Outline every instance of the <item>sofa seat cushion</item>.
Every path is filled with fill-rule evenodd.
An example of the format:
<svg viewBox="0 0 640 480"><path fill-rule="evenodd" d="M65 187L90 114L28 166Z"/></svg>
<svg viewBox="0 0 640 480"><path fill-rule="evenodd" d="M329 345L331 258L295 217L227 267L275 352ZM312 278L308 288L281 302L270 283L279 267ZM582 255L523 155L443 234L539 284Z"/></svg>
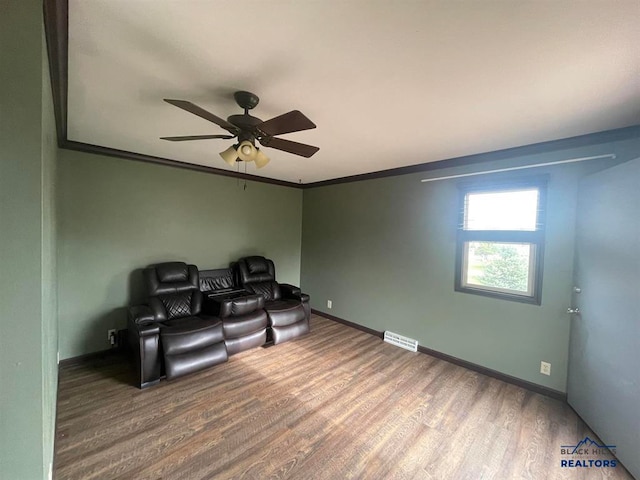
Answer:
<svg viewBox="0 0 640 480"><path fill-rule="evenodd" d="M165 362L166 376L168 380L201 370L227 361L228 356L226 347L224 343L216 343L194 351L186 351L183 353L165 356Z"/></svg>
<svg viewBox="0 0 640 480"><path fill-rule="evenodd" d="M160 332L163 348L165 355L176 355L195 351L214 344L222 342L224 338L223 333L222 324L219 319L215 318L186 317L178 319L172 320L163 323L160 328Z"/></svg>
<svg viewBox="0 0 640 480"><path fill-rule="evenodd" d="M305 319L305 312L300 300L281 299L267 302L265 302L265 309L269 317L270 324L272 327L276 327L290 325Z"/></svg>
<svg viewBox="0 0 640 480"><path fill-rule="evenodd" d="M237 353L264 345L267 339L267 329L264 328L259 331L235 338L225 338L225 344L227 349L228 355L233 355Z"/></svg>
<svg viewBox="0 0 640 480"><path fill-rule="evenodd" d="M236 338L266 329L268 325L268 318L266 312L263 310L259 310L237 317L229 317L224 319L222 323L223 324L224 338L227 339Z"/></svg>
<svg viewBox="0 0 640 480"><path fill-rule="evenodd" d="M293 339L308 333L310 332L309 322L305 319L306 320L285 326L279 327L274 327L272 330L273 343L276 345Z"/></svg>

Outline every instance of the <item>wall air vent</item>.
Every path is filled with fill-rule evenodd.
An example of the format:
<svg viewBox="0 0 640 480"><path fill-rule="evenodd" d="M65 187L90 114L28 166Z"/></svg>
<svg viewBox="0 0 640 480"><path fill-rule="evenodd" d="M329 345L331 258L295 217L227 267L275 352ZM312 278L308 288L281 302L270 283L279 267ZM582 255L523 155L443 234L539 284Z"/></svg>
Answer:
<svg viewBox="0 0 640 480"><path fill-rule="evenodd" d="M384 331L384 341L393 345L415 352L417 351L418 341L389 331Z"/></svg>

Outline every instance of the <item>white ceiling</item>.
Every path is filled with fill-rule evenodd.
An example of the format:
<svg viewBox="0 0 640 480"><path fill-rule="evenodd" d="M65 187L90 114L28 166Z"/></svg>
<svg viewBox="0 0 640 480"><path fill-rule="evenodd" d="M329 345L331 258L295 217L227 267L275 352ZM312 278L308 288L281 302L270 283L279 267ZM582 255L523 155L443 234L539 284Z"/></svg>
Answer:
<svg viewBox="0 0 640 480"><path fill-rule="evenodd" d="M640 0L567 1L481 0L398 1L350 0L201 0L69 0L68 140L77 141L227 170L232 170L217 154L232 144L232 140L170 142L158 139L163 136L227 133L216 125L162 101L163 97L191 101L221 117L241 113L232 96L235 90L250 90L262 99L252 114L264 120L297 108L317 124L317 129L285 135L289 139L321 147L309 160L265 147L272 162L260 171L249 163L248 173L281 180L306 183L463 156L640 124Z"/></svg>

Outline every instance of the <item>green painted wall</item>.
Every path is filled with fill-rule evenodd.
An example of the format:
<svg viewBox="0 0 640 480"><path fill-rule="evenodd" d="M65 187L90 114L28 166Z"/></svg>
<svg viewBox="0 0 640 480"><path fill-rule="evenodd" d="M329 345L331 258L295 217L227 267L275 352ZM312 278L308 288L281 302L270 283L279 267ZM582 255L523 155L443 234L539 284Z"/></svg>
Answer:
<svg viewBox="0 0 640 480"><path fill-rule="evenodd" d="M57 380L57 331L55 301L55 251L54 184L51 180L55 172L56 154L50 90L43 38L42 3L38 1L4 2L0 16L0 201L0 306L0 477L14 480L29 480L47 478L51 468Z"/></svg>
<svg viewBox="0 0 640 480"><path fill-rule="evenodd" d="M615 161L594 161L499 174L508 177L546 173L550 174L542 305L537 306L454 292L454 275L458 198L457 183L468 179L449 180L421 183L420 179L474 171L472 167L450 169L304 190L303 202L303 237L301 287L310 294L313 308L380 331L389 330L417 339L421 345L513 376L565 392L570 318L565 312L569 305L572 285L577 182L585 174L636 157L640 148L640 140L542 154L485 164L483 170L610 153L619 155ZM538 373L541 359L552 363L552 375L548 377ZM333 307L330 311L326 306L327 299L332 299Z"/></svg>
<svg viewBox="0 0 640 480"><path fill-rule="evenodd" d="M236 179L169 167L64 150L60 152L58 182L59 202L58 242L60 349L61 359L107 349L107 329L126 327L126 306L144 300L140 269L152 263L177 260L194 263L201 269L227 267L232 260L251 254L265 255L275 261L278 280L298 284L300 279L302 191L294 188L249 182L245 191Z"/></svg>

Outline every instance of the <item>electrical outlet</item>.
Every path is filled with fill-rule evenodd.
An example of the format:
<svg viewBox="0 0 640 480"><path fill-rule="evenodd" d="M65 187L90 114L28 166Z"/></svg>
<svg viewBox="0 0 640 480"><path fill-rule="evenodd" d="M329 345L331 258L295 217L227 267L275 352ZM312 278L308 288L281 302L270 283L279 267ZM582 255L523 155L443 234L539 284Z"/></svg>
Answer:
<svg viewBox="0 0 640 480"><path fill-rule="evenodd" d="M546 375L551 375L551 364L547 362L541 361L540 368L540 373Z"/></svg>
<svg viewBox="0 0 640 480"><path fill-rule="evenodd" d="M327 308L330 309L332 308L332 300L327 300Z"/></svg>
<svg viewBox="0 0 640 480"><path fill-rule="evenodd" d="M107 338L110 344L110 345L115 346L117 343L117 330L115 329L109 329L108 332L108 336Z"/></svg>

